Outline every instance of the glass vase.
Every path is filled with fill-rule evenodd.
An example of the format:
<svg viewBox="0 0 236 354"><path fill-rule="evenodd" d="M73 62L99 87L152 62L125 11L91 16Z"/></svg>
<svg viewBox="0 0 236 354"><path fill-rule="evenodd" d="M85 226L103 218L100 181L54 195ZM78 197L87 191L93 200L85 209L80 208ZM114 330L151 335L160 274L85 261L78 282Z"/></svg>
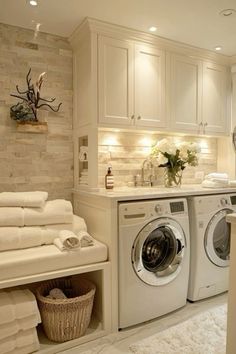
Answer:
<svg viewBox="0 0 236 354"><path fill-rule="evenodd" d="M182 175L183 171L182 169L178 169L174 168L166 167L164 171L164 183L165 187L169 188L176 187L181 187L182 179Z"/></svg>

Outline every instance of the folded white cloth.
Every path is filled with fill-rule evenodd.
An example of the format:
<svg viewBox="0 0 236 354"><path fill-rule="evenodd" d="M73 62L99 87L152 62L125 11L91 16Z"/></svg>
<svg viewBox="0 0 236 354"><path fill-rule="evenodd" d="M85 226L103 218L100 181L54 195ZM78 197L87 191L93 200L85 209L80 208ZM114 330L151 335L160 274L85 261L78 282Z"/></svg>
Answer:
<svg viewBox="0 0 236 354"><path fill-rule="evenodd" d="M62 251L67 250L72 250L76 249L80 247L80 241L78 237L72 231L66 230L61 230L59 233L59 237L54 240L54 244Z"/></svg>
<svg viewBox="0 0 236 354"><path fill-rule="evenodd" d="M35 191L31 192L4 192L0 193L0 207L39 207L39 208L43 207L48 197L48 193L43 191Z"/></svg>
<svg viewBox="0 0 236 354"><path fill-rule="evenodd" d="M32 226L37 225L35 226L43 225L69 223L73 223L73 211L71 202L61 199L56 199L58 200L47 201L43 209L37 208L24 208L24 225Z"/></svg>
<svg viewBox="0 0 236 354"><path fill-rule="evenodd" d="M0 341L5 338L6 338L15 334L21 330L25 330L36 327L41 321L38 317L37 313L33 315L20 319L15 319L14 321L0 325Z"/></svg>
<svg viewBox="0 0 236 354"><path fill-rule="evenodd" d="M209 180L205 179L208 181L217 182L215 183L224 184L228 184L229 180L224 178L213 178Z"/></svg>
<svg viewBox="0 0 236 354"><path fill-rule="evenodd" d="M1 207L0 210L0 226L24 226L24 209L20 207Z"/></svg>
<svg viewBox="0 0 236 354"><path fill-rule="evenodd" d="M92 236L87 233L89 232L85 231L80 231L77 235L80 241L81 248L82 247L93 246L94 244L94 240Z"/></svg>
<svg viewBox="0 0 236 354"><path fill-rule="evenodd" d="M31 353L32 351L30 352L24 351L26 347L34 345L34 349L32 350L39 350L39 343L36 328L32 328L25 331L20 331L16 334L12 336L10 336L4 339L0 342L0 353L2 354L16 352L17 354L20 353Z"/></svg>
<svg viewBox="0 0 236 354"><path fill-rule="evenodd" d="M229 184L228 182L229 186L230 187L236 187L236 180L229 180Z"/></svg>
<svg viewBox="0 0 236 354"><path fill-rule="evenodd" d="M20 290L15 290L7 292L2 290L0 293L0 325L7 323L12 322L16 319L21 319L33 315L37 315L39 321L41 321L39 312L34 294L28 289L18 289Z"/></svg>
<svg viewBox="0 0 236 354"><path fill-rule="evenodd" d="M226 173L211 173L207 175L206 174L205 179L214 179L212 178L221 179L228 179L228 174Z"/></svg>
<svg viewBox="0 0 236 354"><path fill-rule="evenodd" d="M0 227L0 251L4 251L16 249L20 249L52 244L53 244L54 239L58 238L60 230L69 230L74 232L75 234L82 230L86 231L87 229L84 219L78 216L73 215L73 224L62 224L43 226L11 227Z"/></svg>
<svg viewBox="0 0 236 354"><path fill-rule="evenodd" d="M205 188L224 188L228 186L228 183L222 183L222 182L220 183L209 180L204 180L202 183L202 187Z"/></svg>

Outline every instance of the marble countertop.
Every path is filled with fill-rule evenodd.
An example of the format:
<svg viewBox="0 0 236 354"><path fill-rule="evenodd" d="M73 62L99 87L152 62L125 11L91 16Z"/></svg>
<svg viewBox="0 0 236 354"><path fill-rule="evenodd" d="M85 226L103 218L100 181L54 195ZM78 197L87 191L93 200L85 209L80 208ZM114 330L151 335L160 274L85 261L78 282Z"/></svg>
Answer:
<svg viewBox="0 0 236 354"><path fill-rule="evenodd" d="M76 194L88 195L113 199L118 201L131 200L145 199L164 198L181 197L203 195L221 194L228 193L236 193L236 188L218 188L214 189L210 188L203 188L199 183L194 185L183 185L180 187L173 188L155 187L129 187L115 188L112 190L107 190L102 188L97 191L87 190L76 190L72 191Z"/></svg>

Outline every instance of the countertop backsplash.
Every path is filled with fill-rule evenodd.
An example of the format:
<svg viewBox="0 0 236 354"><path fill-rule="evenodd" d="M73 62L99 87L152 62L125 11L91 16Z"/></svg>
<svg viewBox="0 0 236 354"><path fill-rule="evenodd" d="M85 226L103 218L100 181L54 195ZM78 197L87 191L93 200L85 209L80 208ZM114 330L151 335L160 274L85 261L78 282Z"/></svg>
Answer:
<svg viewBox="0 0 236 354"><path fill-rule="evenodd" d="M217 171L217 138L211 138L187 136L172 136L160 134L155 134L127 132L117 132L99 131L98 150L99 172L99 187L104 187L104 178L108 165L111 163L116 187L122 187L133 184L135 175L141 175L141 171L143 162L148 156L153 145L159 140L166 138L176 141L185 141L198 142L201 147L201 153L198 154L199 158L199 165L196 167L187 166L185 170L184 169L182 184L194 184L201 183L201 177L196 176L196 171L205 174ZM164 168L157 168L155 185L163 185L164 175Z"/></svg>

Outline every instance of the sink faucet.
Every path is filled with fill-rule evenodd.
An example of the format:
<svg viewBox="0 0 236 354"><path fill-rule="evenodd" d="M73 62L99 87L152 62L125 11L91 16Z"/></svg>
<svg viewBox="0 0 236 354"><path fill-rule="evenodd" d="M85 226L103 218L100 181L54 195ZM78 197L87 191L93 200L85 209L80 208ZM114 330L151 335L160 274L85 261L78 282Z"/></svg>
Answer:
<svg viewBox="0 0 236 354"><path fill-rule="evenodd" d="M145 159L143 162L142 166L141 175L142 186L149 185L147 186L152 186L153 184L153 167L154 167L150 159ZM148 171L148 176L146 180L146 175L145 171Z"/></svg>

